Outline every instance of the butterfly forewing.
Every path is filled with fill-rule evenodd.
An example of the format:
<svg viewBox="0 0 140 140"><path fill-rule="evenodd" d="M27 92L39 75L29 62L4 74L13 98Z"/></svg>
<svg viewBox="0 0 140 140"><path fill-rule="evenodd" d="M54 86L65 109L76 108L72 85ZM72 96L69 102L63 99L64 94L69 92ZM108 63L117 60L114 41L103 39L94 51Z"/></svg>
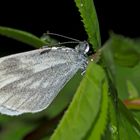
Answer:
<svg viewBox="0 0 140 140"><path fill-rule="evenodd" d="M2 114L13 115L17 115L28 112L36 112L40 111L44 109L52 102L55 97L67 82L71 79L78 69L82 67L83 63L85 63L86 59L84 56L73 49L67 48L43 48L45 49L40 49L28 52L11 55L6 57L0 58L0 111Z"/></svg>

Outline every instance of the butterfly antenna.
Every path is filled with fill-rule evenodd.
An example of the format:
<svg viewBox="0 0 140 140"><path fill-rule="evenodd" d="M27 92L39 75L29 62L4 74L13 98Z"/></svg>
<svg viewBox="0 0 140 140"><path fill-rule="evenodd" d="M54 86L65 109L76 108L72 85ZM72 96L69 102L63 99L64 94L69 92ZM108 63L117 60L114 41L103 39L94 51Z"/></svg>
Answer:
<svg viewBox="0 0 140 140"><path fill-rule="evenodd" d="M80 42L82 42L80 40L76 39L66 36L60 34L48 32L45 34L50 35L57 36L71 40L72 40L79 43Z"/></svg>
<svg viewBox="0 0 140 140"><path fill-rule="evenodd" d="M59 42L58 43L51 45L53 44L49 45L47 45L51 47L52 46L56 46L68 44L76 44L80 42L70 41L66 41L68 42L61 42L63 43Z"/></svg>

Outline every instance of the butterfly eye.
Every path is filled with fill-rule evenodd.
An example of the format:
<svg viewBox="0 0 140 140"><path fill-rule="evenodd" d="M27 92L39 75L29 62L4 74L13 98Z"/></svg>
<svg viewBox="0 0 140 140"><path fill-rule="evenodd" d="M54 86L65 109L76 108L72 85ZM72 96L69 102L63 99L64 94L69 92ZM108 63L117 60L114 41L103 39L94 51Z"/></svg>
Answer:
<svg viewBox="0 0 140 140"><path fill-rule="evenodd" d="M89 50L89 45L85 40L84 42L80 42L76 47L77 48L75 48L77 52L84 54L86 54Z"/></svg>

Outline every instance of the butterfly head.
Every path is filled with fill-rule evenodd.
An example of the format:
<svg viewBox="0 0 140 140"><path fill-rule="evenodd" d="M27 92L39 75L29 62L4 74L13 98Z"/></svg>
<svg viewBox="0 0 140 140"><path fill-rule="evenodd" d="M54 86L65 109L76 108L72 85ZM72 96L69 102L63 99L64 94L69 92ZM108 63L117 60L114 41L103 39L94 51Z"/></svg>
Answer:
<svg viewBox="0 0 140 140"><path fill-rule="evenodd" d="M76 51L83 54L87 54L87 53L89 50L89 46L88 42L84 41L82 42L80 42L75 48Z"/></svg>

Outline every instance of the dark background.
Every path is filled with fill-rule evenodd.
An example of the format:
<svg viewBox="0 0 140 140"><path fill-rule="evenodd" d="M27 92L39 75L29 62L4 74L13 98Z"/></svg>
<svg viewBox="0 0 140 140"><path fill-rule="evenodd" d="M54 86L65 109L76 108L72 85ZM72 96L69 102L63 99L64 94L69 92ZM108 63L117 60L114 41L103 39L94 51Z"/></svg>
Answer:
<svg viewBox="0 0 140 140"><path fill-rule="evenodd" d="M0 26L6 26L23 30L30 32L34 34L39 37L45 32L48 31L56 33L61 34L82 40L86 40L87 38L86 32L84 30L83 24L80 17L77 7L75 5L74 0L46 0L42 1L37 1L39 2L31 1L8 1L0 2ZM108 38L108 32L113 31L116 33L121 34L133 38L138 38L140 35L140 31L139 24L140 26L139 15L140 12L139 7L138 0L129 1L121 0L111 0L113 1L105 0L94 0L95 5L99 21L102 41L102 45ZM0 51L4 51L7 50L11 52L15 52L33 49L26 45L4 37L0 36Z"/></svg>

